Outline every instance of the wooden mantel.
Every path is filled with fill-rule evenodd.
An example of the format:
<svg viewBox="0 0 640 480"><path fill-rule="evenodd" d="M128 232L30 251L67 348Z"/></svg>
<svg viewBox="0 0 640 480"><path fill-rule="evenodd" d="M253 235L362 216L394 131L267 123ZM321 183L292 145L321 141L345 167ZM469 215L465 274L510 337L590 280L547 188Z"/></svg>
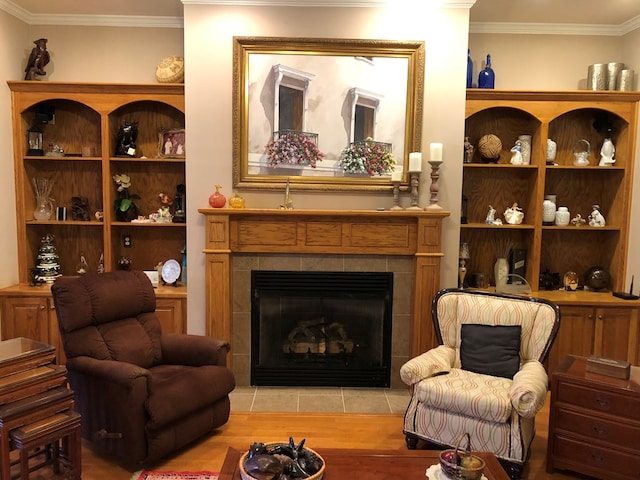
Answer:
<svg viewBox="0 0 640 480"><path fill-rule="evenodd" d="M401 255L414 257L414 270L411 355L415 356L434 346L436 342L431 319L431 300L439 288L442 251L442 222L450 213L443 210L413 210L391 211L361 210L292 210L223 208L219 209L199 209L200 213L206 216L205 237L206 273L206 334L229 341L232 337L231 327L232 307L231 261L234 253L263 253L365 255Z"/></svg>

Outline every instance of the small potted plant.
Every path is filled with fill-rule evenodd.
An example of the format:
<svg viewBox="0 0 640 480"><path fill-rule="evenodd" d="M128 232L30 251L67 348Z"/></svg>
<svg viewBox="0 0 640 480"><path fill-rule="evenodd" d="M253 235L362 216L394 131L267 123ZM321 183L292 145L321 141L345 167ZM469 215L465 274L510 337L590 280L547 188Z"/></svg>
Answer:
<svg viewBox="0 0 640 480"><path fill-rule="evenodd" d="M365 140L353 142L342 151L340 159L340 165L344 173L350 174L383 175L391 173L394 169L397 163L391 153L391 144L387 143L373 141L370 137Z"/></svg>
<svg viewBox="0 0 640 480"><path fill-rule="evenodd" d="M114 207L117 221L130 222L138 217L138 208L132 199L140 199L138 195L129 193L129 189L131 186L131 180L128 174L117 174L112 177L117 186L117 197L114 201Z"/></svg>
<svg viewBox="0 0 640 480"><path fill-rule="evenodd" d="M269 166L274 167L291 165L306 166L310 166L316 169L317 162L322 160L324 153L319 150L317 146L317 134L291 130L283 130L275 133L276 138L266 145L266 152L267 162Z"/></svg>

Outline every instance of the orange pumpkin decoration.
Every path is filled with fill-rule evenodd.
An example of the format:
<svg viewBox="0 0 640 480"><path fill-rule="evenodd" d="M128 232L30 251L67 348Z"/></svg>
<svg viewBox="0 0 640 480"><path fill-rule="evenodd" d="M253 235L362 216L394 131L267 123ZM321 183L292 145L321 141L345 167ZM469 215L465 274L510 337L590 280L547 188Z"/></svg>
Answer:
<svg viewBox="0 0 640 480"><path fill-rule="evenodd" d="M221 208L225 206L226 202L226 198L220 191L221 186L215 184L216 192L212 194L209 198L209 203L212 208Z"/></svg>

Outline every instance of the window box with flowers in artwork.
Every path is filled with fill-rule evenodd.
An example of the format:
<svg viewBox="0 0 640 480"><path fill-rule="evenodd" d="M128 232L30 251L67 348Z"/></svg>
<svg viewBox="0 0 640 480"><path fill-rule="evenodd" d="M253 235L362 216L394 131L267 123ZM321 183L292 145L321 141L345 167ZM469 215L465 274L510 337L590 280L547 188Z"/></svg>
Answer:
<svg viewBox="0 0 640 480"><path fill-rule="evenodd" d="M358 174L371 176L376 175L384 175L389 174L394 170L397 163L391 153L392 144L374 141L370 137L365 140L357 141L352 143L342 151L340 159L340 166L345 174Z"/></svg>
<svg viewBox="0 0 640 480"><path fill-rule="evenodd" d="M302 167L309 166L316 169L317 162L322 160L324 154L317 147L318 134L292 130L281 130L274 133L274 140L268 143L266 147L266 154L267 164L271 167L280 167L293 166Z"/></svg>

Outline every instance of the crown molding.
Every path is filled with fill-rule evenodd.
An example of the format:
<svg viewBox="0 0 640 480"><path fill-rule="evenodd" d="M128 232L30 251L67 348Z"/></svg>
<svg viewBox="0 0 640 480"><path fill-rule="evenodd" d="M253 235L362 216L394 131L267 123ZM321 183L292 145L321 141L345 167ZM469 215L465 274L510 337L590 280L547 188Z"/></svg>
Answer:
<svg viewBox="0 0 640 480"><path fill-rule="evenodd" d="M393 3L397 3L401 0L180 0L185 5L225 5L248 6L276 6L299 7L379 7ZM475 4L477 0L404 0L405 3L430 1L435 5L447 8L470 8Z"/></svg>
<svg viewBox="0 0 640 480"><path fill-rule="evenodd" d="M627 21L620 25L621 33L623 35L627 34L639 28L640 28L640 15L639 15Z"/></svg>
<svg viewBox="0 0 640 480"><path fill-rule="evenodd" d="M638 16L620 25L581 24L559 23L517 23L495 22L470 22L469 29L469 33L500 34L524 34L557 35L612 36L622 36L640 27L640 16Z"/></svg>
<svg viewBox="0 0 640 480"><path fill-rule="evenodd" d="M0 10L3 10L13 16L26 23L29 23L30 18L32 16L30 12L8 0L0 0Z"/></svg>
<svg viewBox="0 0 640 480"><path fill-rule="evenodd" d="M0 9L29 25L52 25L85 26L129 27L183 28L184 22L182 17L146 16L108 15L40 14L34 14L8 0L0 0Z"/></svg>
<svg viewBox="0 0 640 480"><path fill-rule="evenodd" d="M103 15L78 15L72 14L68 15L56 14L32 14L31 19L28 23L34 25L56 25L79 26L121 27L176 28L183 28L184 22L182 17L150 16Z"/></svg>

